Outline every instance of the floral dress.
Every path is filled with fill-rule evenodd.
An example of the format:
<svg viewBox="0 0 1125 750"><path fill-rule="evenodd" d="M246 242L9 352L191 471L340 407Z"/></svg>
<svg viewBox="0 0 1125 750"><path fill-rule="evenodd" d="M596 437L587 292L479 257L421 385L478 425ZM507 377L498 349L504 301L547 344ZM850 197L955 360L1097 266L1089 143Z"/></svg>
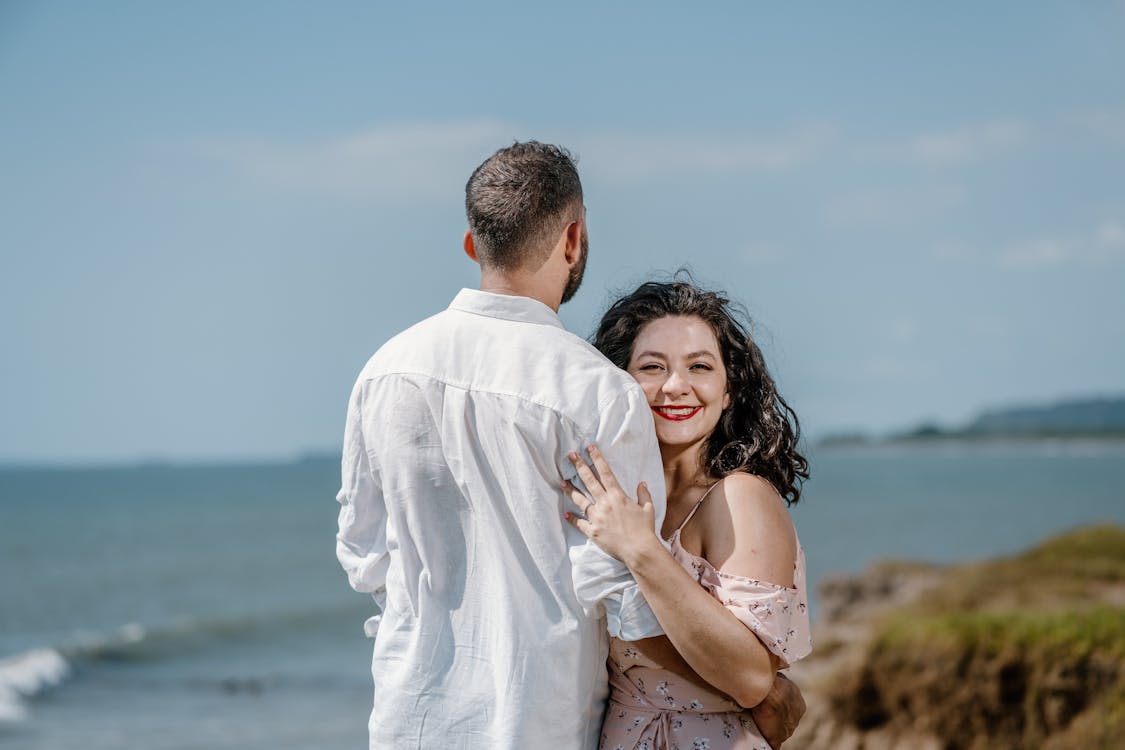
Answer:
<svg viewBox="0 0 1125 750"><path fill-rule="evenodd" d="M631 642L612 638L608 658L610 693L599 750L771 750L753 722L750 712L719 691L690 682L643 655ZM679 534L710 492L709 488L669 541L673 556L710 593L757 635L763 644L782 661L782 668L809 654L812 648L806 595L804 553L798 541L793 588L720 572L704 559L682 549Z"/></svg>

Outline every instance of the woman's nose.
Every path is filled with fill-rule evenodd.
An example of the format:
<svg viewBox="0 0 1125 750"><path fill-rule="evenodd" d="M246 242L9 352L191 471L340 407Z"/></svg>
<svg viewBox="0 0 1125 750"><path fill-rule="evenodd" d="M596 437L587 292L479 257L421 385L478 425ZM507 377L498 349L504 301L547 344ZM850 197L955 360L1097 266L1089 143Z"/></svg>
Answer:
<svg viewBox="0 0 1125 750"><path fill-rule="evenodd" d="M687 380L678 372L671 372L662 387L662 389L666 395L680 395L687 392L688 388Z"/></svg>

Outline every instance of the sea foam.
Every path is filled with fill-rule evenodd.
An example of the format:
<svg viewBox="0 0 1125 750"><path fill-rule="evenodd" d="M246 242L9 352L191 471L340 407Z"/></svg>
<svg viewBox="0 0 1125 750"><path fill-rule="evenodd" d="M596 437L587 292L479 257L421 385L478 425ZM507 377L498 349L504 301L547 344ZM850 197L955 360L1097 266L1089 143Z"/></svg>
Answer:
<svg viewBox="0 0 1125 750"><path fill-rule="evenodd" d="M0 722L17 722L25 719L28 715L27 700L63 682L71 672L72 662L94 657L108 649L123 648L145 641L146 630L140 624L130 623L105 634L80 634L70 643L55 648L43 647L32 649L0 659Z"/></svg>
<svg viewBox="0 0 1125 750"><path fill-rule="evenodd" d="M63 681L70 672L70 666L61 654L50 648L41 648L28 651L0 660L0 721L19 721L25 718L27 714L25 700Z"/></svg>

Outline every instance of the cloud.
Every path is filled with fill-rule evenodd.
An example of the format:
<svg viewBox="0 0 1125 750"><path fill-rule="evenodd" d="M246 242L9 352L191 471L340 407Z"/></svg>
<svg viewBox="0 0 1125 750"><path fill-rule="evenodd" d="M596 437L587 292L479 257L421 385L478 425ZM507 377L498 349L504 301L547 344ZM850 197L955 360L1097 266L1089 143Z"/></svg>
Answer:
<svg viewBox="0 0 1125 750"><path fill-rule="evenodd" d="M831 223L841 225L907 226L938 217L965 202L965 190L957 185L934 185L911 189L875 189L850 192L832 198L826 206L825 217Z"/></svg>
<svg viewBox="0 0 1125 750"><path fill-rule="evenodd" d="M934 244L931 248L930 256L936 260L949 263L971 263L979 260L980 254L978 250L964 243L946 240L942 240Z"/></svg>
<svg viewBox="0 0 1125 750"><path fill-rule="evenodd" d="M1074 128L1080 137L1091 137L1117 144L1125 144L1125 109L1115 111L1104 111L1069 114L1065 119L1066 124Z"/></svg>
<svg viewBox="0 0 1125 750"><path fill-rule="evenodd" d="M897 382L924 381L940 375L940 369L936 363L924 361L919 357L881 352L862 357L850 362L846 371L848 380L857 381L892 381Z"/></svg>
<svg viewBox="0 0 1125 750"><path fill-rule="evenodd" d="M956 263L977 264L983 263L1016 270L1035 270L1066 266L1101 267L1125 261L1125 223L1116 219L1109 219L1086 231L1032 238L1008 244L997 249L974 247L961 243L940 243L934 247L932 255L939 260Z"/></svg>
<svg viewBox="0 0 1125 750"><path fill-rule="evenodd" d="M1031 140L1032 128L1027 123L1017 120L1004 120L985 123L957 129L920 133L900 142L859 149L860 158L873 158L882 160L903 161L911 164L937 168L958 166L983 160L1014 150L1025 145Z"/></svg>
<svg viewBox="0 0 1125 750"><path fill-rule="evenodd" d="M852 153L862 162L872 161L898 163L929 168L950 168L978 163L1036 145L1058 145L1070 142L1088 140L1119 145L1125 144L1125 109L1071 112L1036 123L1016 118L994 120L948 129L923 132L902 138L893 138L881 143L856 143Z"/></svg>
<svg viewBox="0 0 1125 750"><path fill-rule="evenodd" d="M774 264L793 254L788 252L777 246L768 244L754 243L743 248L736 256L740 258L748 264L753 265Z"/></svg>
<svg viewBox="0 0 1125 750"><path fill-rule="evenodd" d="M217 139L193 145L196 152L232 169L236 177L273 190L324 193L339 193L367 197L412 199L424 195L456 193L477 163L498 147L514 139L515 128L491 119L449 123L409 123L378 127L320 142L295 144L261 139Z"/></svg>
<svg viewBox="0 0 1125 750"><path fill-rule="evenodd" d="M1115 250L1119 251L1125 247L1125 228L1120 222L1114 221L1105 221L1097 229L1095 235L1095 242L1100 247L1109 250Z"/></svg>
<svg viewBox="0 0 1125 750"><path fill-rule="evenodd" d="M493 150L515 140L524 128L492 119L446 123L407 123L378 127L318 142L292 143L262 139L215 139L191 145L193 151L232 170L235 177L272 190L330 192L380 198L414 198L457 191L476 165ZM690 134L644 134L617 132L572 133L561 142L580 155L583 175L618 182L697 174L769 172L784 171L808 163L823 151L833 136L829 128L809 125L778 136Z"/></svg>
<svg viewBox="0 0 1125 750"><path fill-rule="evenodd" d="M1081 243L1072 238L1045 237L1034 239L1006 247L1000 252L999 261L1001 265L1013 268L1032 268L1065 264L1076 260L1080 252Z"/></svg>
<svg viewBox="0 0 1125 750"><path fill-rule="evenodd" d="M576 140L583 158L584 167L601 178L617 181L686 174L732 174L788 171L810 163L825 152L836 138L832 127L821 124L799 127L779 136L699 134L677 134L596 133Z"/></svg>
<svg viewBox="0 0 1125 750"><path fill-rule="evenodd" d="M961 327L965 336L991 341L1009 341L1014 334L1013 320L1002 314L993 312L980 314L970 314L966 324Z"/></svg>
<svg viewBox="0 0 1125 750"><path fill-rule="evenodd" d="M1108 220L1091 230L1083 233L1066 236L1039 238L1007 247L1000 254L999 261L1002 266L1019 269L1033 269L1066 265L1102 266L1125 259L1125 227L1117 220Z"/></svg>
<svg viewBox="0 0 1125 750"><path fill-rule="evenodd" d="M890 322L888 329L889 337L896 342L905 343L915 340L918 332L918 326L915 320L911 318L899 318Z"/></svg>

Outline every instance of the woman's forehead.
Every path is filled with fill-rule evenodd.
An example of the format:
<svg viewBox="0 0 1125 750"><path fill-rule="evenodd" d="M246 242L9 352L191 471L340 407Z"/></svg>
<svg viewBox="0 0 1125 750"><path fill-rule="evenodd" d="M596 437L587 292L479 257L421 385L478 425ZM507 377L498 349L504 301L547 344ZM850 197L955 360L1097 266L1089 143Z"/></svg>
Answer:
<svg viewBox="0 0 1125 750"><path fill-rule="evenodd" d="M708 322L697 316L667 316L651 321L641 328L634 343L634 356L639 356L645 353L654 353L669 356L684 356L690 354L709 353L715 355L720 354L720 346L712 326Z"/></svg>

